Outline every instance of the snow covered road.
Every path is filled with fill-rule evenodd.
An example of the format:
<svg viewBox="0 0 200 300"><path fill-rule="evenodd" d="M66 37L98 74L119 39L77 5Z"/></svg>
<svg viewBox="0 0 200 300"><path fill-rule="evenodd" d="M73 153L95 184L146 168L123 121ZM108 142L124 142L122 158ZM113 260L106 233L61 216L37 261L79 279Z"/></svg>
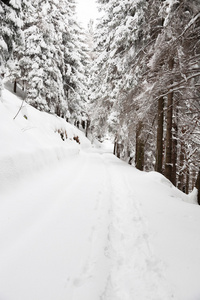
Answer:
<svg viewBox="0 0 200 300"><path fill-rule="evenodd" d="M107 173L100 157L83 154L47 171L41 172L39 176L23 182L23 186L19 186L16 190L3 196L4 200L1 204L0 231L1 242L0 259L0 280L1 284L0 299L82 299L83 295L85 299L98 299L105 284L104 275L107 271L106 261L103 254L107 237L109 202L109 188L107 184ZM90 288L82 286L90 284Z"/></svg>
<svg viewBox="0 0 200 300"><path fill-rule="evenodd" d="M199 299L197 298L181 298L178 292L172 290L172 286L166 278L164 265L156 255L151 236L153 231L149 231L148 221L145 215L145 209L141 202L141 189L145 174L124 163L109 153L91 149L70 157L63 162L53 166L27 178L20 183L1 195L0 214L0 300L7 300L115 300L138 300Z"/></svg>

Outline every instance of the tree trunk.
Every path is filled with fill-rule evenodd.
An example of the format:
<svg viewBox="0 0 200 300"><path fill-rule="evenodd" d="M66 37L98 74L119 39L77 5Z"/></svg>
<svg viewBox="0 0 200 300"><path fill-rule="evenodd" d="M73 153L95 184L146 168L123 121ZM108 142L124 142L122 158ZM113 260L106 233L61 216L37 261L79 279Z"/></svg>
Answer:
<svg viewBox="0 0 200 300"><path fill-rule="evenodd" d="M113 154L119 158L120 158L120 151L121 153L120 149L121 151L120 145L117 140L115 140L114 147L114 149Z"/></svg>
<svg viewBox="0 0 200 300"><path fill-rule="evenodd" d="M173 105L173 95L171 92L168 96L167 113L167 123L166 142L166 149L165 168L165 175L171 182L172 180L172 123Z"/></svg>
<svg viewBox="0 0 200 300"><path fill-rule="evenodd" d="M156 156L156 163L155 170L160 173L162 174L162 167L163 149L163 125L164 111L163 113L164 105L164 100L162 96L158 101L158 114L157 135L157 139Z"/></svg>
<svg viewBox="0 0 200 300"><path fill-rule="evenodd" d="M115 139L114 144L113 154L115 155L116 154L116 150L117 144Z"/></svg>
<svg viewBox="0 0 200 300"><path fill-rule="evenodd" d="M199 169L198 176L196 182L196 187L198 190L198 195L197 199L199 206L200 204L200 171Z"/></svg>
<svg viewBox="0 0 200 300"><path fill-rule="evenodd" d="M178 188L181 190L183 190L184 186L184 172L183 168L185 159L185 154L184 156L185 150L184 143L182 139L181 142L181 147L180 152L179 163L179 167L180 171L178 179ZM183 128L182 131L183 133Z"/></svg>
<svg viewBox="0 0 200 300"><path fill-rule="evenodd" d="M13 90L15 94L17 91L17 80L15 78L14 85L14 89Z"/></svg>
<svg viewBox="0 0 200 300"><path fill-rule="evenodd" d="M192 171L191 178L191 190L193 190L196 185L196 170L195 167Z"/></svg>
<svg viewBox="0 0 200 300"><path fill-rule="evenodd" d="M56 115L60 117L61 113L60 111L60 107L61 106L57 105L55 111Z"/></svg>
<svg viewBox="0 0 200 300"><path fill-rule="evenodd" d="M171 92L168 94L167 111L167 123L166 142L166 150L165 167L165 175L171 182L172 180L172 127L173 109L173 92ZM169 63L169 70L172 70L173 68L173 60L174 59L170 58Z"/></svg>
<svg viewBox="0 0 200 300"><path fill-rule="evenodd" d="M86 122L86 127L85 136L88 137L88 133L90 125L90 121L88 119Z"/></svg>
<svg viewBox="0 0 200 300"><path fill-rule="evenodd" d="M82 119L81 124L83 129L85 129L85 121L83 120Z"/></svg>
<svg viewBox="0 0 200 300"><path fill-rule="evenodd" d="M186 175L186 188L185 193L188 194L189 194L189 182L190 178L189 174L189 170L187 168Z"/></svg>
<svg viewBox="0 0 200 300"><path fill-rule="evenodd" d="M173 184L175 185L173 186L176 186L176 182L177 182L176 178L177 168L177 136L178 128L177 124L174 123L173 126L174 132L172 142L172 150L173 148L172 155L172 179L171 179Z"/></svg>
<svg viewBox="0 0 200 300"><path fill-rule="evenodd" d="M119 159L120 158L121 150L121 144L117 143L116 155Z"/></svg>
<svg viewBox="0 0 200 300"><path fill-rule="evenodd" d="M142 123L140 122L139 122L136 133L136 149L135 160L135 164L136 168L142 171L144 168L144 142L141 136L142 127L143 127Z"/></svg>

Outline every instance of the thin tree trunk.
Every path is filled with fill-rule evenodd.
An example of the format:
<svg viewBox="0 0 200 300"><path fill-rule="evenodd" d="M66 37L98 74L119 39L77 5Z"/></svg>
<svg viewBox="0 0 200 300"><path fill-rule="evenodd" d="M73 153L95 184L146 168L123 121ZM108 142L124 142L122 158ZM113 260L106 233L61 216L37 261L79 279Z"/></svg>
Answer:
<svg viewBox="0 0 200 300"><path fill-rule="evenodd" d="M113 152L114 156L116 154L116 150L117 144L115 139Z"/></svg>
<svg viewBox="0 0 200 300"><path fill-rule="evenodd" d="M185 193L188 194L189 194L189 182L190 176L189 175L189 171L187 168L186 175L186 186Z"/></svg>
<svg viewBox="0 0 200 300"><path fill-rule="evenodd" d="M173 108L173 92L172 92L168 94L167 111L167 123L166 142L166 150L165 167L165 175L171 182L172 180L172 126ZM174 62L172 58L170 58L169 63L169 69L172 70L173 68L173 62Z"/></svg>
<svg viewBox="0 0 200 300"><path fill-rule="evenodd" d="M156 163L155 170L160 173L162 174L162 167L163 149L163 127L164 111L163 113L164 107L164 100L162 96L158 101L158 118L157 135L157 139L156 156Z"/></svg>
<svg viewBox="0 0 200 300"><path fill-rule="evenodd" d="M199 206L200 204L200 171L199 169L198 176L196 182L196 187L198 190L198 195L197 199Z"/></svg>
<svg viewBox="0 0 200 300"><path fill-rule="evenodd" d="M196 184L196 170L195 167L192 171L191 178L191 190L193 190Z"/></svg>
<svg viewBox="0 0 200 300"><path fill-rule="evenodd" d="M15 94L17 91L17 80L15 78L14 85L14 89L13 90Z"/></svg>
<svg viewBox="0 0 200 300"><path fill-rule="evenodd" d="M60 110L60 106L58 104L56 107L56 115L60 117L61 113Z"/></svg>
<svg viewBox="0 0 200 300"><path fill-rule="evenodd" d="M185 159L185 146L183 141L183 137L181 140L181 141L180 157L179 158L179 167L180 171L178 179L178 188L181 190L183 190L184 186L184 172L183 168ZM182 127L182 133L184 133L184 129Z"/></svg>
<svg viewBox="0 0 200 300"><path fill-rule="evenodd" d="M173 93L171 93L168 95L167 114L167 124L166 143L166 151L165 168L165 175L171 182L172 178L172 123L173 105Z"/></svg>
<svg viewBox="0 0 200 300"><path fill-rule="evenodd" d="M135 164L136 168L142 171L144 168L144 142L141 136L142 127L143 127L142 123L140 122L139 122L136 133L136 149L135 160Z"/></svg>
<svg viewBox="0 0 200 300"><path fill-rule="evenodd" d="M88 137L88 134L90 125L90 121L88 119L86 122L86 127L85 136ZM78 126L78 128L79 128L79 127Z"/></svg>
<svg viewBox="0 0 200 300"><path fill-rule="evenodd" d="M121 150L121 146L118 142L117 144L117 149L116 154L118 158L120 158Z"/></svg>
<svg viewBox="0 0 200 300"><path fill-rule="evenodd" d="M177 168L177 136L178 128L177 124L175 124L173 125L174 133L172 141L172 150L173 148L172 155L172 184L173 182L174 186L176 186L176 182L177 182L176 178Z"/></svg>
<svg viewBox="0 0 200 300"><path fill-rule="evenodd" d="M177 166L178 148L178 116L179 100L176 104L176 108L175 112L176 114L175 119L173 125L173 130L172 147L173 151L172 152L172 184L173 182L174 186L177 186Z"/></svg>
<svg viewBox="0 0 200 300"><path fill-rule="evenodd" d="M119 158L120 158L120 151L121 153L120 149L121 151L120 145L117 141L117 139L114 144L114 149L113 154Z"/></svg>

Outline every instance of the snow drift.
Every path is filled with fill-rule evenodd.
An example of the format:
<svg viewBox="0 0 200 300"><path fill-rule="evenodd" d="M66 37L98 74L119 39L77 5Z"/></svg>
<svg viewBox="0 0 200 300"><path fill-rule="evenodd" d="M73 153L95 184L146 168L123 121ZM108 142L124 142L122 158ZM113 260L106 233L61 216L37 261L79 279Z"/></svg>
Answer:
<svg viewBox="0 0 200 300"><path fill-rule="evenodd" d="M44 112L41 112L24 102L23 106L16 118L14 119L22 104L22 100L5 89L2 94L2 101L0 101L0 121L1 119L0 134L1 145L0 152L0 190L9 186L10 182L19 180L19 178L24 177L38 170L62 160L72 155L77 155L81 148L89 147L90 143L89 140L84 137L84 133L74 127L61 118ZM75 140L76 136L80 140L80 146Z"/></svg>

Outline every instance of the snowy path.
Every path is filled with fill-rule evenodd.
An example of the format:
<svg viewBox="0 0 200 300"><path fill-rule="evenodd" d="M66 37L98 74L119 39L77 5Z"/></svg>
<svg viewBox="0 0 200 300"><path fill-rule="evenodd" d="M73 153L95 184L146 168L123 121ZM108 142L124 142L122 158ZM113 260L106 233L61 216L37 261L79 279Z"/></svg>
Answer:
<svg viewBox="0 0 200 300"><path fill-rule="evenodd" d="M153 254L148 238L149 236L145 222L145 218L141 211L139 201L137 197L137 187L134 183L138 171L131 168L120 161L110 156L105 157L108 169L112 193L109 232L109 237L108 256L111 262L111 271L109 275L107 284L103 299L129 300L136 299L148 300L171 299L171 295L166 291L165 281L158 261Z"/></svg>
<svg viewBox="0 0 200 300"><path fill-rule="evenodd" d="M41 173L32 183L29 180L11 194L3 196L4 200L0 206L1 215L0 220L0 238L1 242L0 259L0 280L1 286L0 299L42 299L82 299L83 294L86 299L98 299L105 282L104 277L106 266L103 254L108 222L107 213L109 209L109 202L106 201L110 192L107 186L105 168L100 159L95 155L90 157L82 153L82 156L74 158L62 165L58 166L47 173ZM90 287L82 288L83 284Z"/></svg>
<svg viewBox="0 0 200 300"><path fill-rule="evenodd" d="M68 159L63 163L42 172L37 176L29 178L17 187L1 196L0 209L0 299L5 300L84 300L167 300L173 298L166 284L162 265L154 255L154 250L150 244L148 228L140 202L136 180L140 173L108 153L83 153Z"/></svg>

